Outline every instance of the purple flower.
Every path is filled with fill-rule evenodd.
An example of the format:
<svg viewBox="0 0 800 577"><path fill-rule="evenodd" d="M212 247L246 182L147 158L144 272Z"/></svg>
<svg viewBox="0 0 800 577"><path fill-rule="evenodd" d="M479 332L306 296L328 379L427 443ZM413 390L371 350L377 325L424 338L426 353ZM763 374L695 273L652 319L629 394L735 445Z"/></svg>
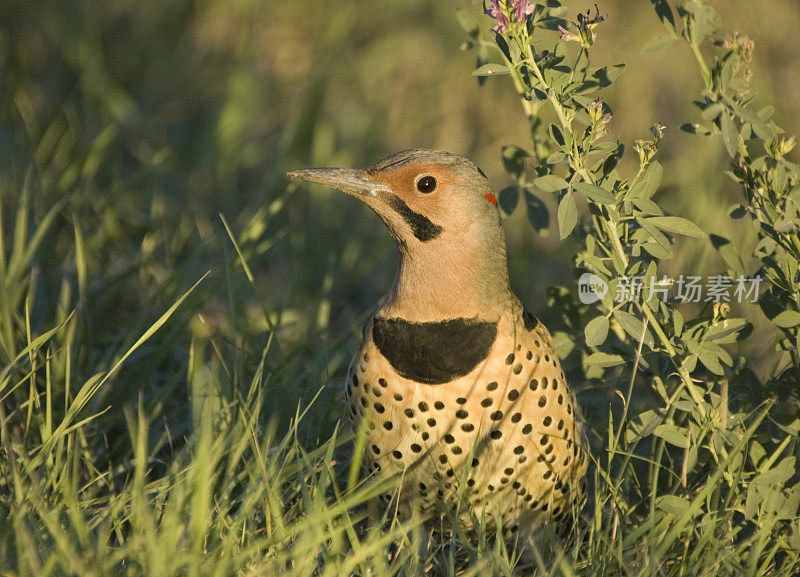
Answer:
<svg viewBox="0 0 800 577"><path fill-rule="evenodd" d="M608 15L601 15L596 3L595 5L596 13L594 17L592 17L589 9L585 15L579 12L576 22L571 22L569 26L577 32L573 33L559 25L558 27L561 41L575 41L580 43L582 47L587 48L592 45L596 38L597 34L595 28L601 23L607 19Z"/></svg>
<svg viewBox="0 0 800 577"><path fill-rule="evenodd" d="M506 32L510 26L510 22L507 15L502 11L499 2L501 0L490 0L490 5L486 10L486 14L496 19L498 23L493 29L496 33L502 34Z"/></svg>
<svg viewBox="0 0 800 577"><path fill-rule="evenodd" d="M560 39L563 41L572 41L574 40L579 41L580 37L573 34L561 26L559 24L558 28L560 32Z"/></svg>
<svg viewBox="0 0 800 577"><path fill-rule="evenodd" d="M526 22L528 17L532 14L535 8L535 3L530 0L507 0L501 4L501 0L490 0L490 6L486 9L486 13L491 17L496 19L498 24L492 29L500 34L506 33L511 26L511 17L515 22L522 23Z"/></svg>
<svg viewBox="0 0 800 577"><path fill-rule="evenodd" d="M535 3L530 0L511 0L511 6L515 7L515 12L516 20L521 23L526 21L528 16L532 14L535 8Z"/></svg>

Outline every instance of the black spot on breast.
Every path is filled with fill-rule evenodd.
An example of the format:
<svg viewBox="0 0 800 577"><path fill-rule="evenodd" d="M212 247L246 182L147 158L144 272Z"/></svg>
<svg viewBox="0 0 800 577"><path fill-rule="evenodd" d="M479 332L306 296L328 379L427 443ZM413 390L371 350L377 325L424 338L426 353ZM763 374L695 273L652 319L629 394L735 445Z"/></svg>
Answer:
<svg viewBox="0 0 800 577"><path fill-rule="evenodd" d="M497 327L495 323L459 318L438 322L416 323L397 318L388 319L376 317L373 322L372 337L378 349L400 375L410 380L426 384L442 384L467 374L486 358L497 335Z"/></svg>
<svg viewBox="0 0 800 577"><path fill-rule="evenodd" d="M526 310L524 310L522 316L525 328L525 329L529 331L533 329L537 326L539 322L536 317Z"/></svg>
<svg viewBox="0 0 800 577"><path fill-rule="evenodd" d="M395 210L406 222L410 227L413 234L417 239L423 242L429 241L437 237L444 229L440 226L435 224L423 215L412 210L402 199L397 196L392 196L390 203L391 208Z"/></svg>

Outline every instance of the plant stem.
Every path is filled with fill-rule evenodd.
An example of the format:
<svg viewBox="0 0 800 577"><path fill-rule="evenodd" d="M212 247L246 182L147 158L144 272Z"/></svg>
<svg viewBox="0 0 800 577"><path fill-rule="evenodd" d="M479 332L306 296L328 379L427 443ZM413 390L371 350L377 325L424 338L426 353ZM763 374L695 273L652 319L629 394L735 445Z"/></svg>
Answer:
<svg viewBox="0 0 800 577"><path fill-rule="evenodd" d="M690 40L688 42L701 70L701 73L707 90L712 90L711 81L711 74L705 61L698 45L694 41Z"/></svg>
<svg viewBox="0 0 800 577"><path fill-rule="evenodd" d="M523 42L525 55L524 63L530 67L546 93L563 129L567 132L572 133L571 123L568 121L563 107L546 81L540 69L536 63L532 47L529 42ZM603 219L603 228L618 258L623 265L624 270L628 265L628 259L626 255L616 232L616 223L608 219ZM595 184L594 178L586 169L577 151L573 150L571 155L573 167L585 182Z"/></svg>
<svg viewBox="0 0 800 577"><path fill-rule="evenodd" d="M640 308L647 318L676 368L679 376L683 384L688 390L693 399L696 403L700 413L704 418L706 414L703 398L698 392L694 383L689 373L683 365L676 362L676 357L680 357L674 348L647 304L644 302Z"/></svg>

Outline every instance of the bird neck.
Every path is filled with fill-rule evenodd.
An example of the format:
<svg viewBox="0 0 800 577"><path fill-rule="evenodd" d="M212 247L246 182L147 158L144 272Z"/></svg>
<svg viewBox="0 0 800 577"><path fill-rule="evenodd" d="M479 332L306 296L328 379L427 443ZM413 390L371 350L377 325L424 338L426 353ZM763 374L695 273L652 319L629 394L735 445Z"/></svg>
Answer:
<svg viewBox="0 0 800 577"><path fill-rule="evenodd" d="M503 312L512 308L513 298L509 285L505 240L501 229L497 227L478 235L465 230L463 234L450 234L421 245L400 242L400 262L393 286L382 302L378 315L390 318L397 317L416 322L427 322L453 318L469 318L496 321Z"/></svg>

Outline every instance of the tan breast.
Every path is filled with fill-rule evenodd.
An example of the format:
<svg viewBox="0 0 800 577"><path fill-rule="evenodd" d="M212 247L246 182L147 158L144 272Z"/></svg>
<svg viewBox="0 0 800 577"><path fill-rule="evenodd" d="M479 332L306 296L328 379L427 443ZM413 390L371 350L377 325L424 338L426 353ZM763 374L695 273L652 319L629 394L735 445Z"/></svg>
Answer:
<svg viewBox="0 0 800 577"><path fill-rule="evenodd" d="M400 376L375 345L369 321L361 349L351 364L346 391L353 426L367 428L365 466L377 474L402 473L398 499L404 515L416 508L425 513L440 513L453 509L461 499L470 503L478 513L484 508L488 517L500 516L506 530L529 529L547 518L559 521L582 496L588 462L582 425L547 329L520 307L499 318L497 334L488 356L467 374L442 384L422 384ZM466 514L461 521L470 524Z"/></svg>

